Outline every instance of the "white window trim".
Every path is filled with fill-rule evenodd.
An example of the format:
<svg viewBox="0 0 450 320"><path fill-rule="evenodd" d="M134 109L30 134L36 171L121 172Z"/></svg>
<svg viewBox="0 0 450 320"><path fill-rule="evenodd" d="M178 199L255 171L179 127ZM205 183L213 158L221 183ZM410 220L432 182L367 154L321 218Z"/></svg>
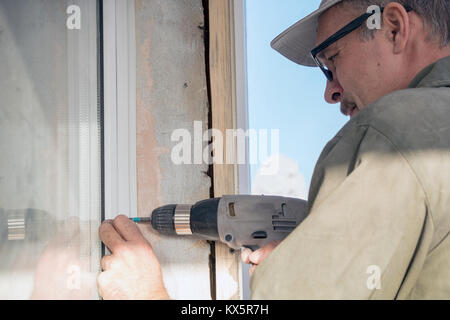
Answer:
<svg viewBox="0 0 450 320"><path fill-rule="evenodd" d="M131 217L137 217L136 146L136 52L135 29L135 10L134 1L122 0L103 0L104 90L104 187L105 219L112 219L120 213Z"/></svg>
<svg viewBox="0 0 450 320"><path fill-rule="evenodd" d="M245 0L233 0L234 12L234 37L235 59L235 82L236 116L236 128L241 129L247 132L249 126L248 111L247 86L247 65L246 34L245 11ZM249 136L246 137L245 160L245 165L238 165L237 171L238 191L239 194L251 194L250 185L249 147ZM241 157L238 155L237 160Z"/></svg>
<svg viewBox="0 0 450 320"><path fill-rule="evenodd" d="M248 101L248 96L247 91L248 87L247 78L247 58L246 35L246 0L233 0L234 11L233 20L234 34L235 62L235 93L236 113L235 118L236 124L236 128L243 129L246 133L249 128ZM237 194L251 194L249 151L249 145L250 141L249 136L246 136L245 153L245 165L238 165L235 171L237 174ZM244 301L250 299L250 284L249 274L250 266L242 262L239 271L239 277L241 280L241 291L240 295Z"/></svg>

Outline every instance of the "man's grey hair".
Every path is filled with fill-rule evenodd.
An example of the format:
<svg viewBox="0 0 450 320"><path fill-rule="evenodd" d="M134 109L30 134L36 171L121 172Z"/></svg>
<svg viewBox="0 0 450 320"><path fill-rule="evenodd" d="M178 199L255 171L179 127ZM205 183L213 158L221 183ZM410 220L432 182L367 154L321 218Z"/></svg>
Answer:
<svg viewBox="0 0 450 320"><path fill-rule="evenodd" d="M356 8L366 11L369 6L376 5L383 7L392 2L397 2L403 5L411 7L417 14L423 18L425 26L429 31L429 40L434 40L438 41L441 47L447 47L450 43L450 0L399 0L395 1L385 0L345 0L344 2ZM363 39L373 39L376 30L369 30L368 28L364 28L362 33Z"/></svg>

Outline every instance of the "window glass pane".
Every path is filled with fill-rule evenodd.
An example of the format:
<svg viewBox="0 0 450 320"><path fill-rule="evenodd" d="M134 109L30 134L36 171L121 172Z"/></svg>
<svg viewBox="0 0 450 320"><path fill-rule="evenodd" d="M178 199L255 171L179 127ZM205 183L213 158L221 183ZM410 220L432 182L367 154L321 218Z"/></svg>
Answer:
<svg viewBox="0 0 450 320"><path fill-rule="evenodd" d="M43 299L98 298L96 283L101 252L98 231L101 217L101 126L98 100L97 1L89 0L74 1L52 0L0 0L0 285L0 299L18 299L39 298Z"/></svg>

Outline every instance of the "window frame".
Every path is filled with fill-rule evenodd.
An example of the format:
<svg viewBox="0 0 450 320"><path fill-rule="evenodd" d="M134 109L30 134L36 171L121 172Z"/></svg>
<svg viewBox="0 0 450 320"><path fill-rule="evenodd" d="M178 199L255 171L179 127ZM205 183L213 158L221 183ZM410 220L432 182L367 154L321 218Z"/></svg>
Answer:
<svg viewBox="0 0 450 320"><path fill-rule="evenodd" d="M104 89L103 93L104 103L104 219L112 219L120 213L131 217L137 217L136 131L136 49L135 26L135 6L134 1L118 0L103 0L103 41Z"/></svg>

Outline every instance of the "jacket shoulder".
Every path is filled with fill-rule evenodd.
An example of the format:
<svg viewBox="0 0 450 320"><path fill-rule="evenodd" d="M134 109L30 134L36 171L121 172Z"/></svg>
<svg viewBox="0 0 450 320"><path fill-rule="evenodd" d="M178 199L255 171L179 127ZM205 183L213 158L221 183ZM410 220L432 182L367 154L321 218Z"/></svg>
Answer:
<svg viewBox="0 0 450 320"><path fill-rule="evenodd" d="M444 87L440 88L422 88L408 89L394 92L381 98L361 111L356 120L356 126L368 126L373 128L388 138L399 150L412 148L419 149L427 149L431 147L450 148L450 88Z"/></svg>
<svg viewBox="0 0 450 320"><path fill-rule="evenodd" d="M437 245L448 233L450 226L450 220L448 214L448 208L450 204L450 88L426 88L408 89L390 94L364 109L354 118L359 126L371 127L380 134L386 137L395 148L406 160L426 194L428 211L433 218L436 228L431 247Z"/></svg>

